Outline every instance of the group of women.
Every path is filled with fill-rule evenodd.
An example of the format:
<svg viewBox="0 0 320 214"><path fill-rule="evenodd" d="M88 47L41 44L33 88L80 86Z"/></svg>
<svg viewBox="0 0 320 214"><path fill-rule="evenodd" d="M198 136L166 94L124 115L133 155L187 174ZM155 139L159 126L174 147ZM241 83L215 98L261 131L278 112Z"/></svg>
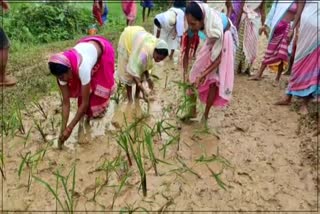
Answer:
<svg viewBox="0 0 320 214"><path fill-rule="evenodd" d="M103 26L107 19L108 13L108 8L105 1L103 0L93 0L93 6L92 11L97 23L101 26ZM126 22L127 26L130 25L134 25L136 19L137 13L137 11L136 0L122 0L121 3L123 12L126 17ZM154 6L154 5L152 0L141 0L141 5L143 9L142 14L143 18L143 22L145 22L145 12L147 8L148 10L147 17L149 17L151 11Z"/></svg>
<svg viewBox="0 0 320 214"><path fill-rule="evenodd" d="M147 32L142 26L127 26L121 34L118 45L118 62L116 77L126 86L129 103L133 102L132 95L132 86L136 84L135 98L139 99L140 91L146 100L147 94L142 82L146 80L150 89L154 86L149 73L154 63L164 60L168 55L171 60L175 50L181 48L181 62L184 72L185 81L193 85L197 92L199 98L206 106L202 121L206 122L209 116L209 112L212 106L221 107L227 106L231 99L233 88L235 72L249 72L257 57L258 37L263 33L270 38L260 70L251 80L260 80L264 69L268 66L278 72L275 81L279 81L281 73L285 70L289 62L289 47L292 43L291 57L293 58L291 76L286 97L275 104L284 105L289 104L293 95L304 99L304 109L311 98L318 95L319 45L318 27L319 15L317 1L300 1L294 0L283 3L275 0L266 20L265 11L265 1L228 1L208 4L202 1L173 1L172 7L168 10L155 16L154 21L154 34ZM63 124L60 139L61 144L68 138L77 122L86 114L89 118L102 116L107 107L110 97L115 89L114 72L114 51L111 44L102 36L92 36L83 39L72 49L52 56L49 61L50 72L57 77L58 83L63 95ZM70 107L69 97L77 97L79 106L77 113L72 121L67 125ZM182 119L188 119L196 117L196 107L194 106ZM196 101L195 90L191 90L186 92L195 103ZM190 57L195 56L190 72L188 72ZM201 50L197 51L200 39L204 40ZM127 1L123 8L132 7L131 1ZM132 19L128 19L128 25ZM130 9L127 13L129 18Z"/></svg>

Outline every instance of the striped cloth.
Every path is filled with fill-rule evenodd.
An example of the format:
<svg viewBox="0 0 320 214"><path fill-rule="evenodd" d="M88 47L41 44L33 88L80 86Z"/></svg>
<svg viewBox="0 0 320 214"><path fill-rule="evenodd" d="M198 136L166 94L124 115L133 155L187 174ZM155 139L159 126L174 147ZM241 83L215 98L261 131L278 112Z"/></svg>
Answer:
<svg viewBox="0 0 320 214"><path fill-rule="evenodd" d="M289 61L288 53L288 49L289 43L288 38L288 34L291 28L290 23L282 20L279 23L274 31L273 35L269 43L264 57L263 64L268 65L269 68L273 71L277 72L280 64L283 63L284 69L286 69L288 65L288 59Z"/></svg>
<svg viewBox="0 0 320 214"><path fill-rule="evenodd" d="M318 24L320 21L320 2L313 0L309 0L311 1L306 2L303 12L301 16L299 33L293 67L287 91L287 94L300 97L308 97L312 96L317 97L320 95L320 85L319 81L320 75L319 71L320 69L320 62L319 58L320 54L320 44L319 29Z"/></svg>

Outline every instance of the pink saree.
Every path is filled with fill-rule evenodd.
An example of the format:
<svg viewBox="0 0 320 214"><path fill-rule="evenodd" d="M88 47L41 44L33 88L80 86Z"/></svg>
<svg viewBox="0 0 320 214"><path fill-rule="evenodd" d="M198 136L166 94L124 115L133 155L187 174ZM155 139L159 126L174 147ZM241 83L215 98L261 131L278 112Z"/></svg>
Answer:
<svg viewBox="0 0 320 214"><path fill-rule="evenodd" d="M104 112L109 104L110 98L113 93L115 89L114 72L114 50L111 43L102 36L89 36L81 39L78 43L82 42L97 41L101 45L102 49L102 53L91 73L90 90L90 94L89 107L86 115L90 117L95 117ZM81 92L81 83L79 77L79 55L73 48L63 53L70 61L71 68L74 78L70 81L68 83L70 94L70 96L74 98L78 98L78 106L80 106L82 101Z"/></svg>

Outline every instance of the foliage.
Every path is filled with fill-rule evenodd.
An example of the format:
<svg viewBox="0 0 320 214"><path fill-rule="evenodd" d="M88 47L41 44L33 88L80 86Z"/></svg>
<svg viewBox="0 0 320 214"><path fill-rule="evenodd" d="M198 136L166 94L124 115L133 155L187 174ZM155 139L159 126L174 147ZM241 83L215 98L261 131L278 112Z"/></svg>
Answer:
<svg viewBox="0 0 320 214"><path fill-rule="evenodd" d="M50 4L46 3L38 4L30 3L21 4L13 8L4 18L4 26L10 39L13 40L25 43L45 43L64 40L74 39L75 36L85 32L88 25L92 22L91 11L87 9L80 9L70 4Z"/></svg>

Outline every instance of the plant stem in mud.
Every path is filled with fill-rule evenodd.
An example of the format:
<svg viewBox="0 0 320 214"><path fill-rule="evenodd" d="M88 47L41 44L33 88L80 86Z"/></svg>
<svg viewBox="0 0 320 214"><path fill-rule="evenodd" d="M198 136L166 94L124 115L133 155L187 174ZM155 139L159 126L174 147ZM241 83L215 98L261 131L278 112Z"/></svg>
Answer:
<svg viewBox="0 0 320 214"><path fill-rule="evenodd" d="M73 213L75 208L74 199L75 188L76 180L76 169L75 164L70 171L67 176L63 176L59 173L58 169L56 173L53 174L56 176L56 190L53 189L50 184L37 177L33 176L34 179L46 187L49 191L55 198L58 203L61 207L64 212ZM59 197L58 193L57 184L60 179L61 183L65 193L66 198L65 203L65 207L64 205ZM68 186L68 182L69 178L72 173L72 183L71 190L69 190Z"/></svg>
<svg viewBox="0 0 320 214"><path fill-rule="evenodd" d="M34 105L39 109L41 114L43 115L44 119L47 119L47 116L44 110L39 102L34 102Z"/></svg>
<svg viewBox="0 0 320 214"><path fill-rule="evenodd" d="M132 162L129 152L126 152L126 154L128 161L129 166L132 166Z"/></svg>
<svg viewBox="0 0 320 214"><path fill-rule="evenodd" d="M141 179L143 179L141 181L143 193L143 196L146 197L147 195L147 185L146 174L145 173L143 174Z"/></svg>
<svg viewBox="0 0 320 214"><path fill-rule="evenodd" d="M200 179L202 179L200 175L199 174L195 172L189 167L181 160L180 159L179 157L175 158L177 159L186 171L188 171L196 176Z"/></svg>
<svg viewBox="0 0 320 214"><path fill-rule="evenodd" d="M118 188L115 193L114 193L112 202L111 209L113 209L115 201L119 194L122 189L126 183L129 177L129 176L128 172L121 180L120 184Z"/></svg>
<svg viewBox="0 0 320 214"><path fill-rule="evenodd" d="M18 103L16 103L16 110L17 116L19 123L19 131L23 134L25 134L25 129L22 121L22 117L21 110Z"/></svg>
<svg viewBox="0 0 320 214"><path fill-rule="evenodd" d="M155 175L158 176L157 167L156 168L157 161L156 157L155 159L153 144L152 135L152 131L146 129L144 130L145 138L144 143L146 144L150 159L155 172Z"/></svg>
<svg viewBox="0 0 320 214"><path fill-rule="evenodd" d="M45 143L46 141L47 143L46 134L44 132L42 127L41 126L41 121L39 124L35 119L34 121L35 126L36 124L36 128L39 132L41 136Z"/></svg>
<svg viewBox="0 0 320 214"><path fill-rule="evenodd" d="M146 180L146 175L143 162L142 159L141 149L140 144L142 143L138 143L137 150L137 152L135 152L133 147L133 143L129 141L130 149L138 168L140 176L142 188L143 190L143 194L145 197L147 193Z"/></svg>

